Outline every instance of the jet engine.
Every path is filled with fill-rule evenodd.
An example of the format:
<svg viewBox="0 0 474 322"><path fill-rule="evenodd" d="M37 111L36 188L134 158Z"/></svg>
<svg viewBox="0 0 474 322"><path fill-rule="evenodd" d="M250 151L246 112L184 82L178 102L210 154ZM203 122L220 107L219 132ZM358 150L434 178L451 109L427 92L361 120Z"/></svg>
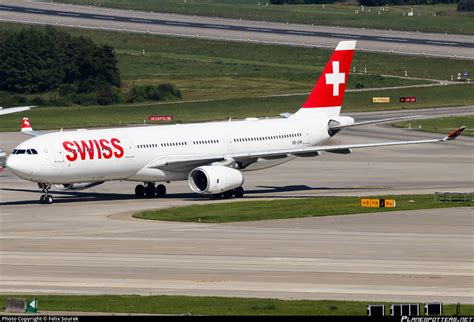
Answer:
<svg viewBox="0 0 474 322"><path fill-rule="evenodd" d="M190 187L194 192L202 194L218 194L242 186L244 182L244 178L241 172L238 170L224 166L201 166L191 171L188 177L188 182Z"/></svg>
<svg viewBox="0 0 474 322"><path fill-rule="evenodd" d="M59 184L55 185L56 188L60 190L83 190L99 185L105 183L103 182L85 182L83 183L77 183L63 184Z"/></svg>

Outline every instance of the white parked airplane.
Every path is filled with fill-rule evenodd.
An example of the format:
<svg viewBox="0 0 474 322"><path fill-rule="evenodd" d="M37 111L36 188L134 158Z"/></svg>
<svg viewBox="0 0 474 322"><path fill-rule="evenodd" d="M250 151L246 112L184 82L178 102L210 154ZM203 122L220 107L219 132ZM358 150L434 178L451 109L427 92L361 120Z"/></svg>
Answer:
<svg viewBox="0 0 474 322"><path fill-rule="evenodd" d="M17 106L19 107L14 107L6 108L0 107L0 115L4 115L8 114L15 113L28 110L37 106Z"/></svg>
<svg viewBox="0 0 474 322"><path fill-rule="evenodd" d="M343 40L337 47L306 102L295 114L283 113L283 118L259 120L254 118L240 121L216 122L193 124L68 131L43 134L32 130L28 119L23 119L22 132L35 136L17 146L7 160L7 166L16 175L26 180L37 182L44 193L41 197L41 203L52 203L53 199L48 192L53 183L60 189L80 190L111 180L123 180L145 182L136 186L135 194L140 197L164 196L167 190L163 184L155 186L155 182L167 182L179 180L188 180L190 188L197 193L214 195L218 197L242 197L244 193L242 186L244 182L243 171L262 169L286 162L295 157L317 156L322 152L346 154L357 148L412 144L446 142L456 138L464 130L463 126L442 139L325 146L321 144L346 127L404 119L395 118L356 123L352 117L339 116L356 42Z"/></svg>

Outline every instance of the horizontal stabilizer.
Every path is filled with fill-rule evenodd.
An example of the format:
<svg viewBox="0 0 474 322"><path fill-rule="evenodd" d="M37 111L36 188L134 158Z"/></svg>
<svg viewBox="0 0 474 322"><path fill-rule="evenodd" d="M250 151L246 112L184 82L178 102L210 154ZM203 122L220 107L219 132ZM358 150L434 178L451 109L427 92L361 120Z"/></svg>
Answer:
<svg viewBox="0 0 474 322"><path fill-rule="evenodd" d="M281 113L280 116L284 118L288 118L292 116L293 114L294 113L285 112L283 113Z"/></svg>
<svg viewBox="0 0 474 322"><path fill-rule="evenodd" d="M344 125L342 124L336 124L328 127L331 129L340 129L350 127L366 125L371 124L383 123L397 121L413 119L422 117L425 115L416 115L414 116L410 116L400 117L381 119L377 120L373 120Z"/></svg>

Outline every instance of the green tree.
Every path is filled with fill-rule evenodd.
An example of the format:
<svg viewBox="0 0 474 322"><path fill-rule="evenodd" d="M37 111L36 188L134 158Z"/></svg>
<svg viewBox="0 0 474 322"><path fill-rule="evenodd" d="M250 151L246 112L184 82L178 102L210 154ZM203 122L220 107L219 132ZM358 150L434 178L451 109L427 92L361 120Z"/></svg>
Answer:
<svg viewBox="0 0 474 322"><path fill-rule="evenodd" d="M14 32L10 31L2 33L0 37L0 91L5 91L17 93L33 93L44 92L59 88L65 84L71 84L76 91L82 93L92 93L105 84L113 86L120 86L120 74L117 66L117 62L112 46L97 46L91 39L83 37L72 37L67 32L51 27L37 28L31 27Z"/></svg>

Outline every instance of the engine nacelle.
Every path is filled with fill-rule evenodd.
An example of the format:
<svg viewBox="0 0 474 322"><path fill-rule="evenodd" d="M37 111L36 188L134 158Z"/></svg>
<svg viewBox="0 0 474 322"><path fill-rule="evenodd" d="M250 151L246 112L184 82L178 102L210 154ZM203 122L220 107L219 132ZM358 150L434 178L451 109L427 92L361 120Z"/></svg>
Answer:
<svg viewBox="0 0 474 322"><path fill-rule="evenodd" d="M215 194L220 193L242 186L244 182L244 178L241 172L238 170L224 166L202 166L191 171L188 177L188 182L190 187L194 192L202 194Z"/></svg>
<svg viewBox="0 0 474 322"><path fill-rule="evenodd" d="M79 183L63 184L59 184L55 185L56 188L60 190L83 190L99 185L105 183L103 182L86 182L84 183Z"/></svg>

